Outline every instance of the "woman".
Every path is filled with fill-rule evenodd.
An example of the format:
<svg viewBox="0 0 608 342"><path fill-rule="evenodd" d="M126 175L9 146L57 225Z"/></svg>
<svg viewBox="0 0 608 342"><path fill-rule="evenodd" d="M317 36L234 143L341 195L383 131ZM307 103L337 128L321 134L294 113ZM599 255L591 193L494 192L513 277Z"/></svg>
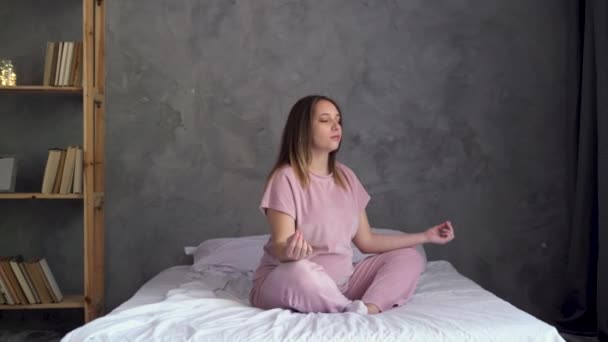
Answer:
<svg viewBox="0 0 608 342"><path fill-rule="evenodd" d="M378 313L405 303L413 293L420 274L423 270L423 258L413 247L418 244L427 243L445 244L454 238L454 229L448 221L417 234L384 235L371 233L365 209L370 197L352 170L335 160L342 138L342 114L336 102L325 96L308 96L297 101L290 111L283 133L279 157L268 179L259 209L266 215L271 228L270 238L264 247L264 255L253 277L253 286L250 296L251 304L262 309L283 308L303 312L341 312ZM353 265L351 241L364 253L377 253Z"/></svg>

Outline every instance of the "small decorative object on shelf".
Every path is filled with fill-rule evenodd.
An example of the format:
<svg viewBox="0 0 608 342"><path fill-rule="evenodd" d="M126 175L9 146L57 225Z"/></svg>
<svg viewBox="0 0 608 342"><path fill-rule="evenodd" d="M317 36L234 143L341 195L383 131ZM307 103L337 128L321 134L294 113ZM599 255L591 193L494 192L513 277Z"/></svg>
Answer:
<svg viewBox="0 0 608 342"><path fill-rule="evenodd" d="M15 188L16 170L16 158L13 156L0 156L0 192L14 192Z"/></svg>
<svg viewBox="0 0 608 342"><path fill-rule="evenodd" d="M7 59L2 59L0 62L0 86L16 86L16 76L15 69L13 65L11 60Z"/></svg>

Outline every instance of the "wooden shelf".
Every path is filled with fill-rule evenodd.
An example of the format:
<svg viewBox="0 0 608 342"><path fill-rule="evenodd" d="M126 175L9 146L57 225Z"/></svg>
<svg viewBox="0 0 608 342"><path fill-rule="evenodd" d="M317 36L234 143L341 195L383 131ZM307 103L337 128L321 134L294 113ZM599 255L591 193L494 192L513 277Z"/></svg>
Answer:
<svg viewBox="0 0 608 342"><path fill-rule="evenodd" d="M19 85L17 86L0 86L0 93L55 93L78 94L82 94L84 88L80 87L67 87L49 86L27 85Z"/></svg>
<svg viewBox="0 0 608 342"><path fill-rule="evenodd" d="M80 194L58 194L54 193L50 194L34 193L0 193L0 199L82 199L84 195Z"/></svg>
<svg viewBox="0 0 608 342"><path fill-rule="evenodd" d="M37 309L57 309L80 308L84 307L84 295L64 295L63 300L57 303L33 304L8 305L6 304L0 305L0 310L14 310Z"/></svg>
<svg viewBox="0 0 608 342"><path fill-rule="evenodd" d="M61 303L22 305L0 305L1 310L83 308L85 323L103 315L105 273L104 260L104 210L102 205L105 181L105 38L105 1L83 0L78 7L82 7L82 56L81 60L82 82L80 87L67 87L35 85L20 85L12 87L0 86L0 94L48 94L55 93L82 98L82 118L83 136L82 145L84 152L82 194L44 194L35 192L7 193L0 193L0 200L54 199L84 199L82 221L84 226L83 257L84 285L81 295L65 296ZM39 57L46 62L46 53ZM40 51L42 44L38 44L36 51ZM0 119L0 125L5 125ZM55 40L62 39L58 36ZM43 121L38 125L44 125ZM30 124L35 127L36 123Z"/></svg>

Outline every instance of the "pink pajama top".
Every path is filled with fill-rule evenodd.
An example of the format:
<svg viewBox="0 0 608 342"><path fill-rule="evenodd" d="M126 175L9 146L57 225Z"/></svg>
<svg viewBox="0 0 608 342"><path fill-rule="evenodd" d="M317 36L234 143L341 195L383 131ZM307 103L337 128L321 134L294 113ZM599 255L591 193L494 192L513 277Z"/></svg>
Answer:
<svg viewBox="0 0 608 342"><path fill-rule="evenodd" d="M329 276L335 281L337 285L341 285L349 279L353 271L351 242L358 229L359 217L369 201L370 197L352 170L341 163L336 162L336 167L341 170L345 178L347 191L335 184L332 175L320 175L309 172L310 182L308 188L303 188L295 175L291 166L287 165L278 170L271 179L263 195L260 205L260 209L265 216L267 208L283 212L294 218L296 228L302 232L304 239L313 247L313 253L307 259L324 267ZM270 238L264 247L264 254L257 269L253 275L254 287L258 286L268 273L281 263L275 255Z"/></svg>

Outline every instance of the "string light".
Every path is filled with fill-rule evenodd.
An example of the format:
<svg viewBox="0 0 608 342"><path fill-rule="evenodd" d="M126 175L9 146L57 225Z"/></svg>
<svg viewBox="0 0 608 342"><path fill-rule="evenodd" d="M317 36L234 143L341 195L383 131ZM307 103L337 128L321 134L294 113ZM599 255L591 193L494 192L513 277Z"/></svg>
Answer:
<svg viewBox="0 0 608 342"><path fill-rule="evenodd" d="M0 62L0 86L16 86L16 74L13 66L11 60L6 59L2 59Z"/></svg>

